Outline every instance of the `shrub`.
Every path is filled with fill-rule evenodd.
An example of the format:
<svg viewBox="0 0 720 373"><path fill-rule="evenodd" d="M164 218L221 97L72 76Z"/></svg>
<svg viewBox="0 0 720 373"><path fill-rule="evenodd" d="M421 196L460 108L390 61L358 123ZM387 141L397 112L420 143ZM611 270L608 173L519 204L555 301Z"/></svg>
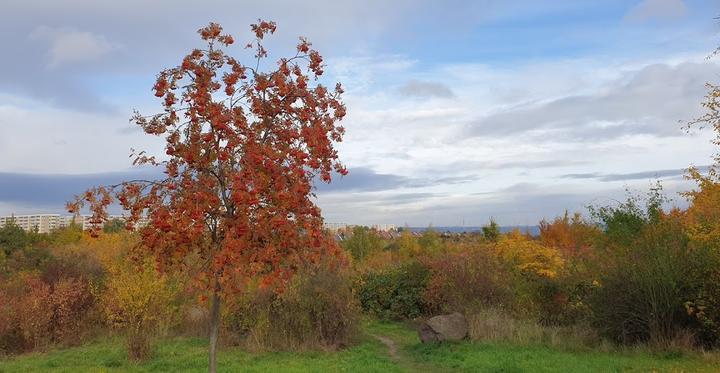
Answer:
<svg viewBox="0 0 720 373"><path fill-rule="evenodd" d="M413 261L401 265L375 272L369 272L363 275L356 286L359 298L363 311L383 319L413 319L425 313L427 309L423 296L430 276L428 268L419 262Z"/></svg>
<svg viewBox="0 0 720 373"><path fill-rule="evenodd" d="M440 236L437 231L430 226L423 233L418 239L417 241L421 251L426 254L436 254L440 252L443 248L443 242Z"/></svg>
<svg viewBox="0 0 720 373"><path fill-rule="evenodd" d="M423 298L428 308L432 313L447 312L459 312L468 313L483 307L507 304L510 300L510 293L507 274L503 271L497 258L488 247L480 245L454 244L448 248L447 253L427 258L424 262L430 270L430 277Z"/></svg>
<svg viewBox="0 0 720 373"><path fill-rule="evenodd" d="M694 327L697 341L706 347L717 346L720 342L720 169L712 167L707 175L701 175L697 169L691 168L687 177L697 182L698 188L685 194L691 204L687 210L682 216L684 224L688 234L696 262L691 264L696 270L691 274L696 282L700 284L694 294L690 294L685 306L688 313L694 320Z"/></svg>
<svg viewBox="0 0 720 373"><path fill-rule="evenodd" d="M52 326L53 316L52 288L37 277L30 275L24 279L22 294L16 300L16 307L15 312L17 325L23 340L24 349L35 349L46 346L52 342L52 338L53 330Z"/></svg>
<svg viewBox="0 0 720 373"><path fill-rule="evenodd" d="M551 324L559 322L562 318L557 316L564 312L569 300L564 281L567 275L564 260L557 249L544 245L539 241L516 230L500 237L494 247L494 251L504 270L508 273L507 280L512 291L512 302L506 306L517 316L535 318L545 323Z"/></svg>
<svg viewBox="0 0 720 373"><path fill-rule="evenodd" d="M347 269L337 264L324 263L317 266L306 268L296 274L288 288L279 295L267 289L257 288L229 304L230 311L226 317L227 328L233 342L241 343L252 349L275 350L336 349L348 345L355 331L358 318L358 310L357 301L352 291L352 282Z"/></svg>
<svg viewBox="0 0 720 373"><path fill-rule="evenodd" d="M583 258L587 258L592 252L591 248L601 234L600 230L594 225L584 220L580 214L576 212L571 218L566 211L562 217L557 217L551 222L544 220L539 223L540 233L540 240L544 246L554 248L560 251L561 255L566 259Z"/></svg>
<svg viewBox="0 0 720 373"><path fill-rule="evenodd" d="M357 226L352 229L352 234L346 239L341 244L344 249L347 250L354 259L359 262L363 261L366 258L383 249L383 242L382 240L375 230L362 226Z"/></svg>
<svg viewBox="0 0 720 373"><path fill-rule="evenodd" d="M684 305L688 294L692 294L699 284L694 275L701 269L693 265L705 261L697 256L702 253L690 249L688 239L678 216L665 214L661 211L657 191L653 190L645 211L631 199L617 207L605 207L600 217L607 232L601 247L602 259L597 270L599 285L589 299L594 317L594 325L606 336L620 343L655 342L671 340L685 329L692 326ZM620 226L622 222L627 222L629 227Z"/></svg>
<svg viewBox="0 0 720 373"><path fill-rule="evenodd" d="M54 333L53 337L55 341L67 343L77 343L81 340L83 327L88 327L90 315L94 306L95 300L90 290L89 284L84 280L76 278L64 278L55 283L51 297L53 312L53 325Z"/></svg>
<svg viewBox="0 0 720 373"><path fill-rule="evenodd" d="M421 248L416 237L413 234L408 228L404 228L401 232L400 237L397 238L395 242L397 247L397 251L398 255L402 258L407 259L413 258L421 254Z"/></svg>
<svg viewBox="0 0 720 373"><path fill-rule="evenodd" d="M94 299L85 280L74 278L63 278L55 283L46 283L37 272L23 272L16 274L11 280L3 282L0 289L0 350L7 352L19 352L47 347L51 343L73 344L79 342L84 335L83 330L89 326L88 319L94 305Z"/></svg>
<svg viewBox="0 0 720 373"><path fill-rule="evenodd" d="M101 293L102 307L108 322L114 328L125 331L127 336L129 358L133 360L141 360L150 356L151 338L165 331L176 321L178 307L176 303L177 295L177 282L168 276L157 272L151 259L147 259L139 263L124 261L122 258L108 268L109 276L104 288Z"/></svg>

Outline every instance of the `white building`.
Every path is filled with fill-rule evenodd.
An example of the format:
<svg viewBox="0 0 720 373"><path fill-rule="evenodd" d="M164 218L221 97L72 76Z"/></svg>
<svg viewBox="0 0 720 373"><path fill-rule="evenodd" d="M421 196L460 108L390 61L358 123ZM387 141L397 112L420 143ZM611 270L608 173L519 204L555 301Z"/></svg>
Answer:
<svg viewBox="0 0 720 373"><path fill-rule="evenodd" d="M39 233L48 233L53 230L57 229L64 225L65 219L57 214L36 214L32 215L15 215L0 217L0 227L4 227L6 224L13 223L26 231L36 231Z"/></svg>
<svg viewBox="0 0 720 373"><path fill-rule="evenodd" d="M62 216L58 214L36 214L32 215L13 215L0 217L0 228L11 222L26 231L36 231L39 233L48 233L57 229L67 227L74 223L80 226L83 230L87 230L91 228L89 221L90 215ZM146 226L149 222L148 217L141 217L136 224L136 228L140 228ZM109 215L108 220L118 219L122 221L126 220L125 216L119 215Z"/></svg>
<svg viewBox="0 0 720 373"><path fill-rule="evenodd" d="M351 225L344 223L340 223L324 222L324 228L332 232L336 232L340 230L356 227L358 225ZM393 224L374 224L369 226L369 228L379 231L383 232L387 232L396 230L396 226Z"/></svg>

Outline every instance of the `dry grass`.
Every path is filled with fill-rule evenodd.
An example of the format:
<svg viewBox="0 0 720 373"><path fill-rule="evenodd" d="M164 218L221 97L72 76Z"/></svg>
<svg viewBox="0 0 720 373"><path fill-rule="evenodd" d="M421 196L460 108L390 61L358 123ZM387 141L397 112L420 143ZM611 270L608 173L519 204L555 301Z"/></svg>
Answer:
<svg viewBox="0 0 720 373"><path fill-rule="evenodd" d="M521 320L514 318L508 313L498 308L486 308L468 315L469 330L470 338L474 341L498 344L527 346L542 345L550 347L557 350L574 352L583 351L590 351L606 353L620 353L658 355L669 357L679 357L684 356L696 358L707 363L720 366L720 352L703 350L694 345L694 335L688 331L683 331L675 334L673 338L650 341L646 343L629 346L618 345L600 337L590 326L581 324L570 326L544 326L530 320Z"/></svg>

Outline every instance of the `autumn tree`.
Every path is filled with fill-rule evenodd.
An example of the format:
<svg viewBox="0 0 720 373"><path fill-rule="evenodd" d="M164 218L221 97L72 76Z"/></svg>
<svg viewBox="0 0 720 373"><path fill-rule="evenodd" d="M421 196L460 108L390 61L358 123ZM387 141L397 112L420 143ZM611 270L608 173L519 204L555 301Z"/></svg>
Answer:
<svg viewBox="0 0 720 373"><path fill-rule="evenodd" d="M585 221L580 213L574 213L571 218L566 210L562 217L557 217L551 222L544 219L539 223L540 237L541 242L546 246L556 248L562 253L565 258L569 258L581 256L585 256L590 253L592 245L598 238L600 234L600 230L594 225Z"/></svg>
<svg viewBox="0 0 720 373"><path fill-rule="evenodd" d="M339 254L332 240L323 233L321 211L312 201L315 179L330 183L332 173L347 174L333 145L341 140L345 129L337 124L345 115L340 83L331 90L318 82L324 68L322 56L302 37L293 56L279 59L276 66L266 71L261 68L268 55L262 40L276 31L276 23L260 21L250 27L256 38L244 47L255 53L249 64L244 64L224 52L234 41L232 36L223 33L219 24L212 23L198 31L207 47L192 50L178 66L161 71L153 88L155 96L162 100L163 112L149 117L136 113L132 118L147 134L166 138L165 157L157 158L144 152L134 153L134 164L162 167L165 175L161 180L134 180L115 185L92 188L67 205L72 213L86 205L92 213L90 221L97 233L108 217L106 208L116 201L130 213L126 223L130 229L144 213L151 223L140 230L142 253L153 255L159 271L185 271L194 266L193 274L198 284L210 297L210 332L209 371L216 370L216 351L222 298L244 291L251 282L280 291L296 270L305 263L318 261L322 255Z"/></svg>

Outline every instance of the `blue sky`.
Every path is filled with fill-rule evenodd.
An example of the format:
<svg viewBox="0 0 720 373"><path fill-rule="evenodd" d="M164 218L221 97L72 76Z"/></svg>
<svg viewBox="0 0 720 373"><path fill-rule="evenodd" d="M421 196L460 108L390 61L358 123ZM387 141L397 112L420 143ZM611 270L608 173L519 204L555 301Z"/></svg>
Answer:
<svg viewBox="0 0 720 373"><path fill-rule="evenodd" d="M318 201L328 221L360 224L383 223L418 225L481 225L493 215L501 224L534 224L542 218L621 198L626 188L644 190L656 176L662 179L669 194L682 204L676 192L692 187L680 177L685 166L709 164L714 151L707 131L683 132L679 121L698 116L705 83L720 80L720 60L706 58L720 43L720 4L712 0L538 1L329 1L265 2L211 1L204 5L184 1L114 2L79 0L48 2L8 0L0 17L0 39L9 53L0 63L0 214L62 211L63 202L89 185L142 171L129 169L130 147L162 154L162 141L142 134L127 121L134 107L148 114L158 107L150 91L156 72L178 63L186 52L200 44L194 30L215 20L238 40L249 39L248 25L259 17L276 21L279 27L268 46L276 57L292 49L299 35L307 36L327 59L326 82L341 81L347 89L347 136L338 149L352 174L318 190ZM233 52L240 58L248 56L239 45Z"/></svg>

